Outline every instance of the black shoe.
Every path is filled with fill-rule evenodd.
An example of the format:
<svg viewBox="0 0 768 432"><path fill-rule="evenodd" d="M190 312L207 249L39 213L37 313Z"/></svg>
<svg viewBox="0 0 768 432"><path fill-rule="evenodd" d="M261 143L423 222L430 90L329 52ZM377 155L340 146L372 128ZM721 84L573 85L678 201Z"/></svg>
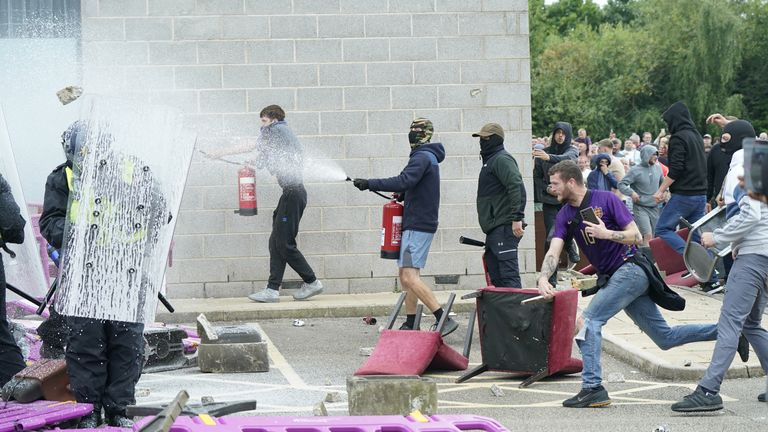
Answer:
<svg viewBox="0 0 768 432"><path fill-rule="evenodd" d="M685 396L683 400L672 405L671 409L676 412L701 412L714 411L723 409L722 398L717 394L715 395L707 394L698 387L694 392L687 396Z"/></svg>
<svg viewBox="0 0 768 432"><path fill-rule="evenodd" d="M749 359L750 349L749 344L745 336L742 333L739 338L737 347L737 351L742 361L746 363Z"/></svg>
<svg viewBox="0 0 768 432"><path fill-rule="evenodd" d="M441 337L445 337L453 332L457 329L459 325L456 321L449 317L448 317L445 322L441 332ZM438 323L437 321L430 327L430 331L436 331Z"/></svg>
<svg viewBox="0 0 768 432"><path fill-rule="evenodd" d="M766 393L762 393L758 395L757 400L760 402L766 402Z"/></svg>
<svg viewBox="0 0 768 432"><path fill-rule="evenodd" d="M584 388L575 396L566 400L562 403L564 407L575 408L590 408L605 407L611 404L611 401L607 392L602 385L594 388Z"/></svg>
<svg viewBox="0 0 768 432"><path fill-rule="evenodd" d="M719 281L717 282L710 282L702 283L700 284L701 288L702 291L708 293L712 291L715 291L721 288L723 285Z"/></svg>
<svg viewBox="0 0 768 432"><path fill-rule="evenodd" d="M399 328L399 330L419 330L419 328L413 328L412 325L411 325L406 322L404 322Z"/></svg>
<svg viewBox="0 0 768 432"><path fill-rule="evenodd" d="M87 415L81 418L78 423L78 429L94 429L102 425L101 407L94 407L94 411Z"/></svg>
<svg viewBox="0 0 768 432"><path fill-rule="evenodd" d="M126 428L132 428L134 424L133 420L121 414L115 415L108 415L108 425L113 427Z"/></svg>

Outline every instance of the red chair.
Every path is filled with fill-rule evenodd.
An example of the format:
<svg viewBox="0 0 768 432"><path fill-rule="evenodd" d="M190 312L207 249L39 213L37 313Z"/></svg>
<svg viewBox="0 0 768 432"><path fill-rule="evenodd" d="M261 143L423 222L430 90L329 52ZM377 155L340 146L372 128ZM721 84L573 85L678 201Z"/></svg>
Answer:
<svg viewBox="0 0 768 432"><path fill-rule="evenodd" d="M553 300L547 303L521 304L522 301L540 295L537 289L523 289L487 287L466 296L477 296L476 306L481 348L482 364L455 380L460 383L486 371L496 371L517 373L531 375L520 384L521 389L549 375L579 373L582 369L582 360L571 357L572 351L578 295L578 291L569 289L557 292Z"/></svg>
<svg viewBox="0 0 768 432"><path fill-rule="evenodd" d="M692 287L699 283L692 275L683 279L682 275L687 272L683 257L673 249L660 237L656 237L649 241L650 249L658 269L666 273L665 280L668 285L674 285ZM688 228L677 230L677 235L681 237L684 241L688 239Z"/></svg>

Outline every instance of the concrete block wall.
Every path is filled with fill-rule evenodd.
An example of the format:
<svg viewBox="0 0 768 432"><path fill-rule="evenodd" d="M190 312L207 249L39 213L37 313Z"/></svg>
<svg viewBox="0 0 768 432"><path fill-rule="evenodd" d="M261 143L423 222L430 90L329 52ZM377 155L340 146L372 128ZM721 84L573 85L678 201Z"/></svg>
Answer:
<svg viewBox="0 0 768 432"><path fill-rule="evenodd" d="M528 191L527 218L529 225L519 253L524 280L532 284L534 267L533 216L530 146L531 124L527 1L518 0L82 0L82 47L84 86L92 93L118 93L138 100L175 106L184 113L187 126L198 133L198 148L205 149L251 142L259 133L259 110L269 104L281 104L287 112L287 120L314 159L351 177L385 177L397 175L408 161L407 131L412 119L419 116L433 120L437 140L445 145L447 156L442 165L440 224L424 275L460 275L459 285L432 285L438 289L475 288L483 283L480 249L457 244L460 235L482 239L474 204L480 163L478 141L469 135L487 122L499 122L506 130L506 147L518 159ZM266 285L269 260L267 243L272 213L281 191L266 173L257 174L259 215L245 218L232 213L237 206L237 167L204 159L199 153L193 160L175 235L174 262L167 276L170 298L243 296ZM318 180L307 183L309 200L297 242L330 293L355 293L393 290L397 287L395 262L378 258L383 199L341 181ZM297 281L297 275L288 269L285 281Z"/></svg>

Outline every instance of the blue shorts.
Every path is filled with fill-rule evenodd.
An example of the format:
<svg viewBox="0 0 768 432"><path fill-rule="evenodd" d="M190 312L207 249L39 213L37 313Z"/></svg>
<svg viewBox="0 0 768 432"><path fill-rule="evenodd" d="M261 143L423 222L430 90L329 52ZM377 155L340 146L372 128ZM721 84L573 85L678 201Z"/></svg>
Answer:
<svg viewBox="0 0 768 432"><path fill-rule="evenodd" d="M425 267L428 254L435 233L424 232L411 230L407 230L402 233L401 242L400 257L398 260L398 267L415 268L420 269Z"/></svg>

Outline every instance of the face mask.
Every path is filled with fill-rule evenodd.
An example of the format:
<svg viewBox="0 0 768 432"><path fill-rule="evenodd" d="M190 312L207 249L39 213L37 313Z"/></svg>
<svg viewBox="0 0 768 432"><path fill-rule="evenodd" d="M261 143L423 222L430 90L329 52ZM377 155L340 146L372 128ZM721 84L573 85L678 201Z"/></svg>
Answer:
<svg viewBox="0 0 768 432"><path fill-rule="evenodd" d="M421 132L411 130L408 135L409 143L413 145L414 144L418 144L421 137Z"/></svg>

